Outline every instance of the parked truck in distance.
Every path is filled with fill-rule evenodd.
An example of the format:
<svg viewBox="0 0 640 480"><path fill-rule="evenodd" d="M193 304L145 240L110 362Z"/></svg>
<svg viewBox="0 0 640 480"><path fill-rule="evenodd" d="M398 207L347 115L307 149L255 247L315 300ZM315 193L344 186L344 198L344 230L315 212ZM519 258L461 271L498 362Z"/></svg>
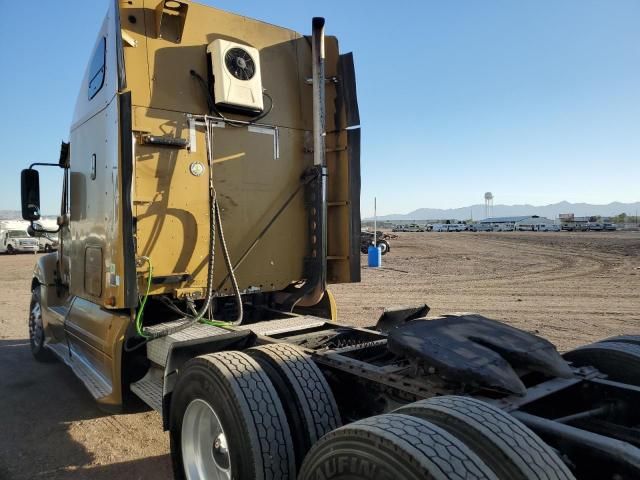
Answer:
<svg viewBox="0 0 640 480"><path fill-rule="evenodd" d="M385 233L381 231L376 231L376 246L380 248L381 254L384 255L390 252L391 248L389 235L383 234ZM374 236L373 232L362 230L361 233L361 242L360 249L362 254L368 254L368 247L372 245Z"/></svg>
<svg viewBox="0 0 640 480"><path fill-rule="evenodd" d="M640 335L608 339L561 355L547 339L471 312L428 317L429 307L419 298L416 305L363 310L372 314L367 328L341 324L330 285L360 282L360 132L353 55L341 52L336 37L325 35L324 18L313 18L309 35L184 0L113 0L98 32L77 99L68 143L62 143L56 163L35 162L21 172L23 218L35 224L41 217L39 178L42 167L63 171L60 208L56 229L60 248L38 258L31 281L28 323L30 350L37 361L61 360L69 366L104 410L120 410L134 394L158 413L168 434L175 479L300 480L469 479L488 480L628 480L640 478ZM408 276L402 299L423 295ZM389 104L400 113L407 106Z"/></svg>
<svg viewBox="0 0 640 480"><path fill-rule="evenodd" d="M57 249L59 244L57 239L54 234L48 233L41 233L43 234L38 234L34 237L38 240L38 245L39 251L47 253L51 252Z"/></svg>

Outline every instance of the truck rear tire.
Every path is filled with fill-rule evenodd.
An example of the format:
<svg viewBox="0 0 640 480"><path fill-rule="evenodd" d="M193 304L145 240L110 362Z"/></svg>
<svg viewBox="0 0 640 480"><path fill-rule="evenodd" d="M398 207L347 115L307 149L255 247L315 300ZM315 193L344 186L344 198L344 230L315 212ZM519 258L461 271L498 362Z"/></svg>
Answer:
<svg viewBox="0 0 640 480"><path fill-rule="evenodd" d="M527 427L510 415L498 408L476 399L458 396L442 396L416 402L400 408L395 412L410 415L427 420L446 430L461 441L484 461L497 475L500 480L563 480L574 479L573 475L552 449Z"/></svg>
<svg viewBox="0 0 640 480"><path fill-rule="evenodd" d="M258 363L246 354L239 352L219 352L193 358L183 366L171 398L170 421L171 452L175 478L193 480L237 478L241 479L258 478L266 480L295 479L295 462L293 446L283 407L273 385Z"/></svg>
<svg viewBox="0 0 640 480"><path fill-rule="evenodd" d="M619 342L640 345L640 335L620 335L601 340L596 343L611 342Z"/></svg>
<svg viewBox="0 0 640 480"><path fill-rule="evenodd" d="M640 386L640 343L632 343L627 339L619 337L595 343L578 348L564 354L563 357L577 367L586 366L593 366L601 372L607 374L609 379L620 382L630 384L636 386Z"/></svg>
<svg viewBox="0 0 640 480"><path fill-rule="evenodd" d="M358 421L338 429L324 436L310 451L304 461L298 480L334 479L365 480L385 480L392 479L415 480L433 480L496 479L495 474L471 451L461 442L439 427L425 420L401 414L385 414Z"/></svg>
<svg viewBox="0 0 640 480"><path fill-rule="evenodd" d="M32 291L32 298L30 304L28 325L29 329L29 339L32 356L39 362L50 362L55 360L54 354L45 347L45 334L42 319L41 290L41 286L37 285Z"/></svg>
<svg viewBox="0 0 640 480"><path fill-rule="evenodd" d="M377 243L377 245L381 251L381 255L384 255L390 251L390 247L389 243L385 240L382 240Z"/></svg>
<svg viewBox="0 0 640 480"><path fill-rule="evenodd" d="M245 352L256 360L268 375L274 386L284 407L288 423L292 433L296 458L296 464L299 468L308 450L325 434L341 426L340 416L334 396L326 380L317 365L297 347L285 343L267 345L250 349Z"/></svg>

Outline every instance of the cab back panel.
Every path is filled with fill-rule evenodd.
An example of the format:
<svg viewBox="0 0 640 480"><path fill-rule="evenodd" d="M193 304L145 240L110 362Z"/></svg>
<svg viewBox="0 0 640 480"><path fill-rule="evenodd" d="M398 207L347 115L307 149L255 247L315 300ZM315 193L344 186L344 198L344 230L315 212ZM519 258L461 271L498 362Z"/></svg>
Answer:
<svg viewBox="0 0 640 480"><path fill-rule="evenodd" d="M136 254L150 257L154 265L154 277L188 273L192 278L184 283L153 285L153 294L191 288L203 291L206 281L209 240L209 206L207 149L203 125L190 129L189 114L206 114L206 93L189 71L194 70L205 79L209 80L207 45L220 38L259 48L263 85L273 100L273 110L259 122L277 128L278 148L275 152L274 137L269 131L258 132L228 126L213 129L213 179L222 213L225 237L234 263L244 254L291 195L299 191L236 271L241 289L280 290L304 278L304 259L309 254L308 213L300 178L313 163L311 128L312 124L312 87L306 80L311 77L311 49L309 39L293 31L189 2L182 35L158 36L156 2L137 0L120 4L124 33L137 43L124 49L128 88L133 90L133 127L135 139L133 205L135 219ZM347 151L345 109L335 83L328 81L326 106L327 132L327 159L329 192L328 233L328 281L348 282L356 279L352 245L353 203L350 194L351 168ZM144 134L197 140L191 149L177 149L144 144ZM326 37L327 77L337 77L339 53L336 38ZM227 273L217 241L215 287L220 286ZM201 176L193 176L190 169L195 162L205 167ZM228 282L221 287L222 294L232 293ZM244 120L251 120L245 116L232 116Z"/></svg>
<svg viewBox="0 0 640 480"><path fill-rule="evenodd" d="M175 288L205 288L206 282L210 230L209 215L209 175L206 156L206 138L202 126L196 128L196 153L136 144L134 211L137 219L137 254L151 257L156 277L187 273L194 279L179 285L169 284L154 287L153 293L165 292ZM278 210L299 187L304 164L300 158L283 154L277 159L273 159L273 137L268 134L251 132L246 129L215 128L213 135L214 183L222 214L224 231L231 258L237 260L250 247ZM302 196L299 192L237 270L237 277L243 290L252 286L267 290L279 290L302 277L302 263L298 260L304 257L306 249L306 216ZM188 122L177 128L174 123L152 118L148 109L134 108L134 125L144 125L153 130L162 130L172 135L188 134ZM303 150L304 132L283 128L279 133L281 151ZM215 286L219 286L227 275L217 231L216 252ZM205 169L199 177L189 171L192 163L200 163ZM184 120L180 113L162 112L166 116ZM226 282L221 290L230 294L230 285Z"/></svg>

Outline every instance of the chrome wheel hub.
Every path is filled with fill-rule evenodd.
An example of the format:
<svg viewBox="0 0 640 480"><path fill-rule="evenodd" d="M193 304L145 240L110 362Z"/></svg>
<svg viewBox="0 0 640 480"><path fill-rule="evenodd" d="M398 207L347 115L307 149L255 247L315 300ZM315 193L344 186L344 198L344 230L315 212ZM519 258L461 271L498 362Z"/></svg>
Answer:
<svg viewBox="0 0 640 480"><path fill-rule="evenodd" d="M29 334L33 344L36 348L42 346L44 339L44 333L42 320L41 307L39 302L34 302L32 305L29 318Z"/></svg>
<svg viewBox="0 0 640 480"><path fill-rule="evenodd" d="M181 440L182 458L186 476L188 480L231 480L231 473L230 456L226 436L219 419L213 409L205 400L195 399L187 407L184 414L181 433Z"/></svg>

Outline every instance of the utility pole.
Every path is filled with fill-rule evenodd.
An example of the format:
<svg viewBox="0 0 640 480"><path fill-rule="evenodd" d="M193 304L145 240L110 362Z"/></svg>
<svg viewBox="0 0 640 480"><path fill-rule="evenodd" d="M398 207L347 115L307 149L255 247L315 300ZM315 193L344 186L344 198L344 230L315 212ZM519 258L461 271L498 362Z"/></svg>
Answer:
<svg viewBox="0 0 640 480"><path fill-rule="evenodd" d="M378 245L377 244L377 197L374 197L374 228L372 244L374 246Z"/></svg>

